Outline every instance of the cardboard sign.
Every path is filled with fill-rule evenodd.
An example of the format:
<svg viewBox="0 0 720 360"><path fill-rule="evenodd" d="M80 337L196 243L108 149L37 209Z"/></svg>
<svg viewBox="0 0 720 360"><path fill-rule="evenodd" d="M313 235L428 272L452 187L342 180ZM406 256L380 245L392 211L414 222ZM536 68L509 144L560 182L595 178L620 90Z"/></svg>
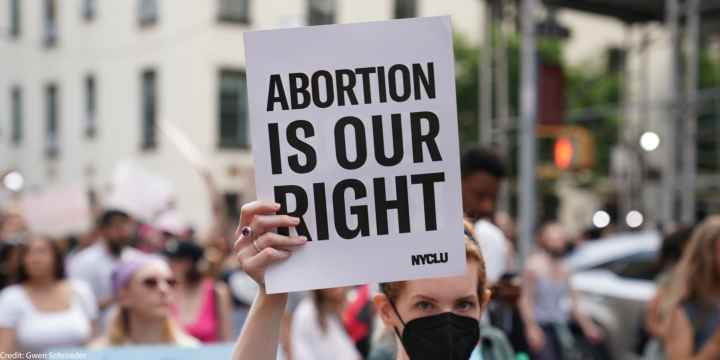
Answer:
<svg viewBox="0 0 720 360"><path fill-rule="evenodd" d="M344 25L332 25L245 33L245 42L250 118L258 198L282 204L281 212L302 217L301 225L292 229L277 229L280 234L298 233L312 240L287 260L269 269L266 274L266 289L272 293L462 274L465 268L459 166L459 155L452 34L449 16Z"/></svg>
<svg viewBox="0 0 720 360"><path fill-rule="evenodd" d="M88 194L82 185L71 185L48 188L41 191L24 193L21 200L21 206L23 210L23 214L31 231L52 236L60 237L75 234L81 234L91 229L92 225L92 214L91 216Z"/></svg>

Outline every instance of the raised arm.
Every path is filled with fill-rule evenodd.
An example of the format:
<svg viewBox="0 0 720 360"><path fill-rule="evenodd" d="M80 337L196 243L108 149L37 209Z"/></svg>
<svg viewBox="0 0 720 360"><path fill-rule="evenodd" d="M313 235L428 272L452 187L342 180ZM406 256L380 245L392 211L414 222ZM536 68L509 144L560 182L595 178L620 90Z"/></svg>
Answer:
<svg viewBox="0 0 720 360"><path fill-rule="evenodd" d="M266 295L264 285L264 276L266 268L271 264L288 258L293 250L300 246L304 245L307 240L303 237L292 237L284 236L270 232L279 227L292 227L299 224L299 219L283 215L276 215L280 205L272 203L255 201L242 206L237 237L234 247L234 251L243 270L254 280L259 284L259 291L233 351L233 360L276 360L281 323L287 299L287 294Z"/></svg>

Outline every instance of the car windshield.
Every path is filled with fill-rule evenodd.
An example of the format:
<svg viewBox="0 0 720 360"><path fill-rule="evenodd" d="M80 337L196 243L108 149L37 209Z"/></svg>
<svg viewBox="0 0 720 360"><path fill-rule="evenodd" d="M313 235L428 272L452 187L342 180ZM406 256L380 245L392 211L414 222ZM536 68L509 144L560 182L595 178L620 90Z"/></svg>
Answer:
<svg viewBox="0 0 720 360"><path fill-rule="evenodd" d="M650 281L654 280L657 275L657 257L658 255L656 251L645 251L643 252L635 253L594 266L590 269L595 270L607 270L621 277L625 278Z"/></svg>

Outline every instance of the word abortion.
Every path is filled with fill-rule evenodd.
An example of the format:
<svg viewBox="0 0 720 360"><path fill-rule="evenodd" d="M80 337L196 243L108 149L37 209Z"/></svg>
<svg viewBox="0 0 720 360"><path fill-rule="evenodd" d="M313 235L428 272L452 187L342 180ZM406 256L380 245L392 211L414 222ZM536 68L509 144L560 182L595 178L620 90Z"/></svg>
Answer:
<svg viewBox="0 0 720 360"><path fill-rule="evenodd" d="M421 100L423 90L427 98L432 99L436 97L434 74L434 66L433 62L428 62L425 67L418 63L407 66L403 64L395 64L386 69L384 66L364 67L353 69L339 69L332 72L325 70L316 71L310 74L300 72L288 73L285 82L280 74L270 74L266 112L276 111L278 107L283 110L294 110L307 108L311 103L320 108L327 108L333 106L359 105L361 99L363 104L369 104L375 102L386 103L389 97L393 102L403 102L410 99ZM373 88L376 88L377 99L373 99ZM356 87L362 90L356 93Z"/></svg>

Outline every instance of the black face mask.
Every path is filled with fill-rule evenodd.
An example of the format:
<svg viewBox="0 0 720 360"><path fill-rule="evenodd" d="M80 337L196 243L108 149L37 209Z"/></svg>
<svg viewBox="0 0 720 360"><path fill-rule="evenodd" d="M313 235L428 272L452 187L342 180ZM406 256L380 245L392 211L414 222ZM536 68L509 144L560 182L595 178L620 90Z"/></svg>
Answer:
<svg viewBox="0 0 720 360"><path fill-rule="evenodd" d="M468 360L478 343L480 336L479 324L476 319L457 315L450 312L414 319L406 324L399 315L393 304L391 305L405 327L401 337L397 329L395 329L396 334L400 337L403 347L411 360L439 360Z"/></svg>

